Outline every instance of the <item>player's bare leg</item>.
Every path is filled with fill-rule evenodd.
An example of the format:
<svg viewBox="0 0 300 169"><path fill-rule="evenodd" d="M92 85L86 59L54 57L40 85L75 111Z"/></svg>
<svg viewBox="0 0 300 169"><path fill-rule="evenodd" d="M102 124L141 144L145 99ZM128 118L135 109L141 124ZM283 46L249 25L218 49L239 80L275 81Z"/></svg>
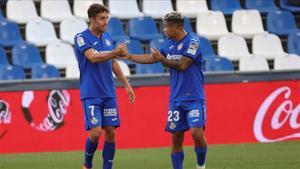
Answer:
<svg viewBox="0 0 300 169"><path fill-rule="evenodd" d="M104 136L104 145L102 154L103 160L103 169L112 169L113 161L115 153L115 138L116 134L115 127L111 126L107 126L105 127L104 128L105 133Z"/></svg>
<svg viewBox="0 0 300 169"><path fill-rule="evenodd" d="M91 169L92 167L92 165L93 157L98 145L98 141L101 135L102 128L100 127L96 127L89 130L89 136L86 141L85 152L85 160L84 164L83 169Z"/></svg>
<svg viewBox="0 0 300 169"><path fill-rule="evenodd" d="M182 144L183 145L184 136L184 132L174 132L176 133L172 133L172 152L171 156L173 167L173 169L182 169L183 167L183 163L184 157L183 148Z"/></svg>
<svg viewBox="0 0 300 169"><path fill-rule="evenodd" d="M202 128L194 127L196 128L191 128L191 132L194 142L195 146L195 150L197 157L197 169L204 169L205 167L205 163L207 148L206 138L205 137L203 128Z"/></svg>

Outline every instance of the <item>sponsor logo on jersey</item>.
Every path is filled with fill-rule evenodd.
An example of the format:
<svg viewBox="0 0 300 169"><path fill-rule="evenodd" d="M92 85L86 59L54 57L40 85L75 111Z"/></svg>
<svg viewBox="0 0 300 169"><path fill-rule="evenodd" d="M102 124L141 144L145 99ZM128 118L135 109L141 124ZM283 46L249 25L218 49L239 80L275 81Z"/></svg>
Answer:
<svg viewBox="0 0 300 169"><path fill-rule="evenodd" d="M182 57L182 55L173 55L167 54L167 57L165 57L169 60L180 60Z"/></svg>
<svg viewBox="0 0 300 169"><path fill-rule="evenodd" d="M179 46L178 44L177 50L181 50L183 46L183 44L182 42Z"/></svg>
<svg viewBox="0 0 300 169"><path fill-rule="evenodd" d="M188 116L191 117L199 117L200 115L200 113L198 109L194 109L196 110L192 110L188 112Z"/></svg>
<svg viewBox="0 0 300 169"><path fill-rule="evenodd" d="M105 117L112 116L117 116L117 109L115 108L110 108L108 109L104 109L104 113L103 113Z"/></svg>

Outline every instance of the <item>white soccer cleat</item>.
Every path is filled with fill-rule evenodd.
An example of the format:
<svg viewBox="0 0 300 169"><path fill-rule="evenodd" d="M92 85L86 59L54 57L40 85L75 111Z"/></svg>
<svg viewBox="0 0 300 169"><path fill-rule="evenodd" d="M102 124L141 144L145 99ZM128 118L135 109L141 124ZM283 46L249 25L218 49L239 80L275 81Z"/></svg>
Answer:
<svg viewBox="0 0 300 169"><path fill-rule="evenodd" d="M205 169L205 164L202 166L198 166L198 164L196 169Z"/></svg>

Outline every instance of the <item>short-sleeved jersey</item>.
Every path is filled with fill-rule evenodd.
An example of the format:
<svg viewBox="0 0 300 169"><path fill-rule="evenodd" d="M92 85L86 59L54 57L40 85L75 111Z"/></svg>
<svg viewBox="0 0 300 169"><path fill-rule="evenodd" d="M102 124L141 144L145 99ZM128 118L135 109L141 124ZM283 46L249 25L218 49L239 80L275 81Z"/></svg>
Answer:
<svg viewBox="0 0 300 169"><path fill-rule="evenodd" d="M204 79L202 69L203 60L199 45L199 39L195 36L191 34L187 34L183 39L178 42L172 39L168 40L162 47L160 50L161 54L165 56L168 60L179 60L183 57L187 57L193 60L192 64L184 71L181 71L170 67L170 85L171 89L169 101L182 101L201 100L205 100L204 87Z"/></svg>
<svg viewBox="0 0 300 169"><path fill-rule="evenodd" d="M99 53L111 52L113 48L112 45L112 41L110 35L106 33L102 33L100 39L96 36L91 33L89 29L82 32L77 34L74 38L76 56L78 61L80 73L80 99L93 98L115 98L115 89L113 77L112 72L112 61L110 60L100 63L94 63L90 62L88 58L84 54L85 51L90 48L94 50L94 52Z"/></svg>

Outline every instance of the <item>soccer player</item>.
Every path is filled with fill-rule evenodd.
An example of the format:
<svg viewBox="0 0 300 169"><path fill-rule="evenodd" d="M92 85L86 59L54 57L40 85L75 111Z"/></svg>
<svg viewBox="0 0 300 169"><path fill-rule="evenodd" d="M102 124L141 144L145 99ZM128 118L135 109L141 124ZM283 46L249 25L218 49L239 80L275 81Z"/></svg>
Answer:
<svg viewBox="0 0 300 169"><path fill-rule="evenodd" d="M109 15L109 11L105 6L98 4L93 4L88 8L89 28L82 32L77 34L74 38L76 55L77 56L80 72L80 97L84 113L85 128L89 133L85 147L85 161L83 165L83 169L91 169L93 157L97 147L99 138L103 129L105 131L104 136L104 145L102 154L103 158L103 169L111 169L115 152L115 129L120 126L119 117L116 100L116 95L112 71L113 71L116 76L124 85L130 101L134 103L135 95L130 85L124 76L120 67L115 58L119 56L127 54L127 48L125 44L121 44L115 49L113 49L112 39L105 31L108 23Z"/></svg>
<svg viewBox="0 0 300 169"><path fill-rule="evenodd" d="M206 118L206 111L202 67L203 59L200 50L198 38L194 35L185 32L183 24L184 22L182 13L175 12L170 12L163 17L164 33L169 39L159 50L152 48L152 54L138 55L129 54L123 57L123 59L127 59L138 63L147 64L158 62L162 63L165 66L170 68L170 80L171 92L169 100L169 107L166 130L172 134L172 151L171 156L173 167L175 169L183 169L184 154L183 149L184 132L190 130L193 138L197 160L197 169L204 169L207 149L207 145L204 133Z"/></svg>

